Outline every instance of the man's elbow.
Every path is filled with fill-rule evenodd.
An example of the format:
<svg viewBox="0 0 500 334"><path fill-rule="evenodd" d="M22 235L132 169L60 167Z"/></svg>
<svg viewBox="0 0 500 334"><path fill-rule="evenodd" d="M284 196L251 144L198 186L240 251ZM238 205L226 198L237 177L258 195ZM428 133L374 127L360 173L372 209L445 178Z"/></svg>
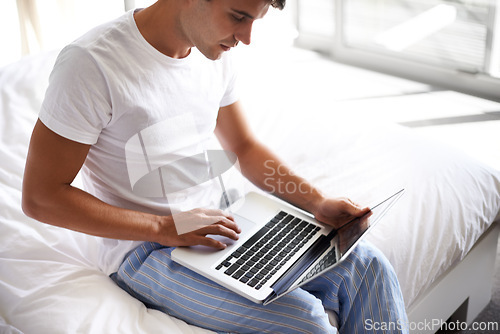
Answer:
<svg viewBox="0 0 500 334"><path fill-rule="evenodd" d="M45 196L38 191L34 191L25 185L23 185L21 206L23 211L25 215L31 218L42 221L43 213L45 210L46 205L44 204L47 200L47 196Z"/></svg>
<svg viewBox="0 0 500 334"><path fill-rule="evenodd" d="M30 217L31 218L37 219L38 215L38 213L40 210L36 200L30 194L26 194L25 190L24 192L23 190L22 196L22 200L21 204L22 206L22 210L26 216Z"/></svg>

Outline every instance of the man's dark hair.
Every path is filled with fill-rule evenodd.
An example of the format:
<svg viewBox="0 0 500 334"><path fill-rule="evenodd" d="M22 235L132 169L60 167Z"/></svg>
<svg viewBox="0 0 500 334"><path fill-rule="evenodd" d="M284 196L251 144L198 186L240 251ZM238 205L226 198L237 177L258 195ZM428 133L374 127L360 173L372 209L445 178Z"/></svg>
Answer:
<svg viewBox="0 0 500 334"><path fill-rule="evenodd" d="M287 0L271 0L271 5L272 7L277 8L281 10L284 9L286 1Z"/></svg>

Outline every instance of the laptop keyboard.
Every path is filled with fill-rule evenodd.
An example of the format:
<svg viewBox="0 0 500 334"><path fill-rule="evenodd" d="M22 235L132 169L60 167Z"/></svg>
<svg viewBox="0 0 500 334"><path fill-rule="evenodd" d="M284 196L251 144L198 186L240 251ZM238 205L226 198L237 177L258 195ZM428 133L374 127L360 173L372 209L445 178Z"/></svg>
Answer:
<svg viewBox="0 0 500 334"><path fill-rule="evenodd" d="M329 252L325 254L319 262L312 268L310 270L307 274L302 280L301 283L312 277L316 274L331 266L337 262L336 254L336 250L334 246Z"/></svg>
<svg viewBox="0 0 500 334"><path fill-rule="evenodd" d="M280 269L290 260L293 255L305 245L320 228L285 212L281 211L263 227L241 246L232 253L215 268L218 270L224 270L225 274L250 286L258 290Z"/></svg>

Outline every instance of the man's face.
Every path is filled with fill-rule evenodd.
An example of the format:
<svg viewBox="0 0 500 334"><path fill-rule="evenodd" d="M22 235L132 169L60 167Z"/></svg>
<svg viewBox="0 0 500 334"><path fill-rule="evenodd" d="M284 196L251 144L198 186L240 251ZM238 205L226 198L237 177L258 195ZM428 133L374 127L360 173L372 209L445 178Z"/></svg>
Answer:
<svg viewBox="0 0 500 334"><path fill-rule="evenodd" d="M220 58L223 52L228 51L239 42L250 45L252 28L254 21L263 17L267 12L270 5L269 0L193 0L190 14L184 24L184 31L190 43L195 46L208 58L214 60Z"/></svg>

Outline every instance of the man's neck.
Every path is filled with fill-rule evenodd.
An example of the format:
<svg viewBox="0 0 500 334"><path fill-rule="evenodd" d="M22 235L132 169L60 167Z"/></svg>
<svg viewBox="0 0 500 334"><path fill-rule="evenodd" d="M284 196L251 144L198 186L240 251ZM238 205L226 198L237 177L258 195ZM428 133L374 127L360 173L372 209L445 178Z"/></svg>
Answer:
<svg viewBox="0 0 500 334"><path fill-rule="evenodd" d="M147 42L160 52L172 58L184 58L189 55L192 47L182 36L176 23L179 9L175 2L165 1L158 1L149 7L139 11L134 14L134 18L137 26L141 34Z"/></svg>

